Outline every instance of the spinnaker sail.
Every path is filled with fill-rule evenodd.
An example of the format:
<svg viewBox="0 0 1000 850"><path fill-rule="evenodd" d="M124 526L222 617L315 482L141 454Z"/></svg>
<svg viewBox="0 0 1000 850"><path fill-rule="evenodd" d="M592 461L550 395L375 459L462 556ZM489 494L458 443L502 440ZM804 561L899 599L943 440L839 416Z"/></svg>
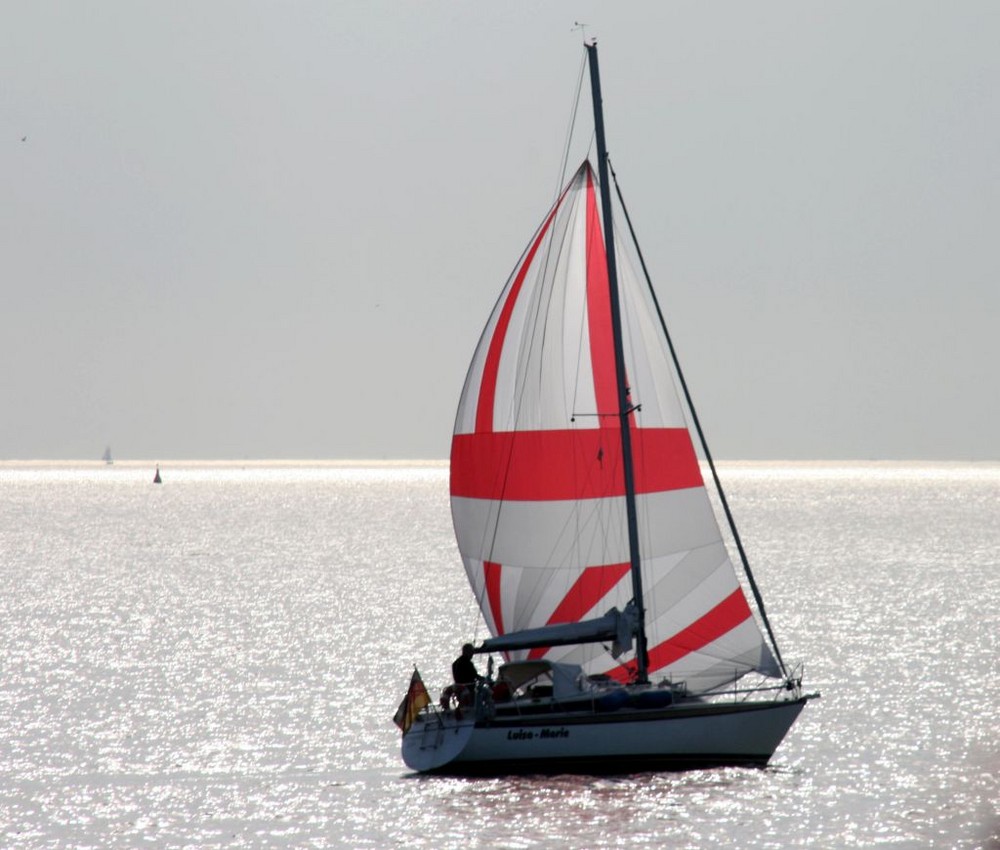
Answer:
<svg viewBox="0 0 1000 850"><path fill-rule="evenodd" d="M623 610L632 598L622 459L605 248L596 174L588 161L581 165L537 231L502 292L474 354L459 405L451 451L451 505L459 549L487 625L494 636L599 617L613 607ZM623 340L631 404L630 422L650 673L686 683L690 690L710 690L752 671L779 676L779 670L737 579L707 492L675 382L670 354L647 287L636 274L628 254L616 244ZM635 672L635 661L614 660L607 646L593 643L511 651L510 657L575 663L588 672L627 681Z"/></svg>

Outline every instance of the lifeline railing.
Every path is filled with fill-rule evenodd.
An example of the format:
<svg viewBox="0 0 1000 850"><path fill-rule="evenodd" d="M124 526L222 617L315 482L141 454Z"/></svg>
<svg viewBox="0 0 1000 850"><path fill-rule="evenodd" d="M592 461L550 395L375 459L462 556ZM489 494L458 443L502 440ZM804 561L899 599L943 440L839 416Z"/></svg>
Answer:
<svg viewBox="0 0 1000 850"><path fill-rule="evenodd" d="M800 662L792 668L787 677L779 683L750 687L740 687L740 678L738 670L734 670L734 677L732 689L713 691L703 695L711 698L732 696L732 702L744 702L751 698L754 694L773 693L775 703L784 694L792 692L794 698L800 697L803 670L803 666Z"/></svg>

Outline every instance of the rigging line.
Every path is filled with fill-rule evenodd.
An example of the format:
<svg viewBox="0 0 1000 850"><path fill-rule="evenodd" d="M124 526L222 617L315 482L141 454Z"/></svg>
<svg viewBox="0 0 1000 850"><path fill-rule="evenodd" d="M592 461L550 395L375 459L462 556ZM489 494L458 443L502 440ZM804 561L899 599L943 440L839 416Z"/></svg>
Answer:
<svg viewBox="0 0 1000 850"><path fill-rule="evenodd" d="M619 297L623 331L623 341L627 341L631 363L638 364L641 360L637 352L643 341L642 327L636 320L636 314L626 308L635 295L636 300L641 300L641 291L631 286L634 279L634 266L624 248L616 240L615 251L620 254L619 271ZM643 522L639 524L642 541L646 544L645 551L652 552L652 527L649 502L644 499L637 502L636 508L643 518ZM638 368L628 379L631 404L630 413L641 413L640 389L637 385L640 380L640 372ZM652 610L648 617L650 623L654 622L659 614L654 584L644 591ZM650 461L645 451L641 449L638 453L638 466L647 472L650 467ZM641 429L639 417L633 416L636 432ZM637 462L636 446L633 444L633 465ZM613 223L617 234L617 217L612 211ZM648 575L651 582L654 576ZM645 561L641 561L641 566L645 565Z"/></svg>
<svg viewBox="0 0 1000 850"><path fill-rule="evenodd" d="M574 331L577 335L576 357L570 419L570 425L575 424L577 404L580 397L581 382L584 360L584 348L589 337L587 330L588 311L586 305L586 299L585 294ZM595 398L595 409L597 407Z"/></svg>
<svg viewBox="0 0 1000 850"><path fill-rule="evenodd" d="M581 62L571 116L567 132L558 184L556 188L556 196L560 192L566 181L566 173L568 165L568 161L581 94L587 55L585 51L582 57Z"/></svg>
<svg viewBox="0 0 1000 850"><path fill-rule="evenodd" d="M574 507L567 517L559 537L560 540L572 522L577 528L571 539L573 541L564 557L564 563L571 562L581 563L580 554L582 550L580 542L580 518L581 500L577 497L574 501ZM580 313L576 359L576 368L573 392L573 400L570 410L575 409L579 391L582 362L582 352L585 338L584 329L586 322L586 306ZM552 250L558 256L571 248L575 235L572 224L573 215L571 215L562 234L562 238L557 250L554 243L555 235L546 258L546 269ZM555 268L553 268L552 277L548 279L549 293L547 312L551 308L552 300L555 296ZM577 204L581 202L578 194L570 204L570 212L575 211ZM578 83L577 104L579 100L579 87L582 83L584 65L581 65L581 75ZM573 455L574 480L578 471L576 467L578 459ZM562 297L565 304L567 287L563 286ZM571 412L570 425L574 423L575 419ZM539 370L543 366L540 359Z"/></svg>
<svg viewBox="0 0 1000 850"><path fill-rule="evenodd" d="M753 575L750 565L719 477L697 414L657 297L653 288L646 264L619 186L616 173L611 164L609 156L608 164L620 203L662 328L665 335L673 363L694 425L704 452L745 572L783 676L787 679L789 675L782 658L764 606L763 599Z"/></svg>

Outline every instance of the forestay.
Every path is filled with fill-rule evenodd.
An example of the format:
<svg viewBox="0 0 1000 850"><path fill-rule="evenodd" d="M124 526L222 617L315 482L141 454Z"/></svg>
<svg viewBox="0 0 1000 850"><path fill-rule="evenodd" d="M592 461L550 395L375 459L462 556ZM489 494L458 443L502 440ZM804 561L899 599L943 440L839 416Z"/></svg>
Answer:
<svg viewBox="0 0 1000 850"><path fill-rule="evenodd" d="M492 635L600 617L613 606L624 611L632 593L607 267L595 175L588 161L583 163L539 228L504 289L479 342L460 401L452 445L451 486L453 520L464 565ZM625 360L630 392L632 444L650 673L686 682L693 692L717 687L751 671L778 676L777 666L740 587L709 500L675 385L669 351L649 295L623 251L617 250ZM583 665L585 672L628 680L636 668L629 655L615 661L601 643L511 650L510 658L540 658Z"/></svg>

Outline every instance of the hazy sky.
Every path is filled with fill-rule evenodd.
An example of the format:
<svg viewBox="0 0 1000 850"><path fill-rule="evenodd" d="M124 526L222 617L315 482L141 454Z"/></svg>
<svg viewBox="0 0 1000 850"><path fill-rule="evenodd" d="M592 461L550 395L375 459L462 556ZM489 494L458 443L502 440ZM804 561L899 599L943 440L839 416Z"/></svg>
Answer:
<svg viewBox="0 0 1000 850"><path fill-rule="evenodd" d="M98 458L108 443L119 458L444 458L468 360L500 288L554 195L582 50L577 19L599 40L610 152L714 451L720 458L1000 459L1000 2L567 3L381 2L0 2L0 458Z"/></svg>

